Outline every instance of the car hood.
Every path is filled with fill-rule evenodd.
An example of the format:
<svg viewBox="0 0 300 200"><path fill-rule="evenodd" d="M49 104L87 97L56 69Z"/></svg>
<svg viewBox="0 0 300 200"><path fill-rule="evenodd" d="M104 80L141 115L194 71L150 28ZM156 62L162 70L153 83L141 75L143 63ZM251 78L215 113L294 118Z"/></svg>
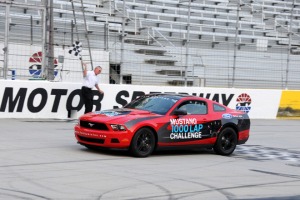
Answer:
<svg viewBox="0 0 300 200"><path fill-rule="evenodd" d="M110 123L117 123L122 124L135 119L148 117L155 116L162 116L148 111L142 110L122 108L121 108L119 109L114 109L99 111L88 113L80 117L80 120L97 122Z"/></svg>

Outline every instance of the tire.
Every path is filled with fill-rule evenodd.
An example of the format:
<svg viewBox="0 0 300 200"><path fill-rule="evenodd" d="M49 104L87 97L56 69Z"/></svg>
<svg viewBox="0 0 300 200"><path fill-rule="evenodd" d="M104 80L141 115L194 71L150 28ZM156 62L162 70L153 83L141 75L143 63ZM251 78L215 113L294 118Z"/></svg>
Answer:
<svg viewBox="0 0 300 200"><path fill-rule="evenodd" d="M148 128L140 128L135 134L132 140L130 147L130 151L133 156L138 157L146 157L150 155L151 155L154 150L156 144L155 140L155 136L153 132L153 131Z"/></svg>
<svg viewBox="0 0 300 200"><path fill-rule="evenodd" d="M222 155L228 155L232 154L236 147L237 143L237 134L234 129L228 127L224 129L223 129L218 136L216 143L214 146L214 150L217 154Z"/></svg>

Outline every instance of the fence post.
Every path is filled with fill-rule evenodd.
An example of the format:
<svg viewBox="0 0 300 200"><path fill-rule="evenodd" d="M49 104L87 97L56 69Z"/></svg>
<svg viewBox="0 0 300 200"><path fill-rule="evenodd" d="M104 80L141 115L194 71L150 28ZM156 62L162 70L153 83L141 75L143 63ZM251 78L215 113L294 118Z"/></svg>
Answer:
<svg viewBox="0 0 300 200"><path fill-rule="evenodd" d="M240 7L241 7L240 0L238 0L237 9L236 25L235 36L234 50L233 67L232 83L232 87L234 87L235 83L235 74L236 66L237 48L238 44L237 46L238 39L239 23Z"/></svg>
<svg viewBox="0 0 300 200"><path fill-rule="evenodd" d="M290 57L291 46L292 34L293 34L292 31L293 15L294 8L295 2L295 0L293 0L291 11L290 20L289 27L289 31L288 33L289 37L289 41L287 55L287 60L286 75L285 89L288 89L288 77L289 73Z"/></svg>
<svg viewBox="0 0 300 200"><path fill-rule="evenodd" d="M8 3L6 6L5 27L5 31L4 44L3 52L4 50L4 62L3 73L4 79L7 79L7 74L8 64L9 56L8 58L9 50L8 44L9 38L9 28L10 24L9 22L10 6Z"/></svg>

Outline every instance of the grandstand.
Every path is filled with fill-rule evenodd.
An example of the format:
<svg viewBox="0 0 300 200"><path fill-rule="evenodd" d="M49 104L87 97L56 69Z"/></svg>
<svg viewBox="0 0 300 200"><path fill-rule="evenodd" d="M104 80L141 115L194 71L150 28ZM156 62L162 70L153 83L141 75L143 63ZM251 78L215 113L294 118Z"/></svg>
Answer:
<svg viewBox="0 0 300 200"><path fill-rule="evenodd" d="M106 73L112 83L118 83L144 85L177 85L216 87L296 89L300 89L300 2L295 0L149 0L82 0L72 0L53 0L54 44L56 48L69 48L73 41L79 39L83 44L85 52L97 50L109 51L109 69ZM4 48L5 38L5 29L7 5L9 5L9 44L40 45L43 41L43 20L45 16L44 0L7 0L0 3L0 42ZM76 69L79 73L81 69Z"/></svg>

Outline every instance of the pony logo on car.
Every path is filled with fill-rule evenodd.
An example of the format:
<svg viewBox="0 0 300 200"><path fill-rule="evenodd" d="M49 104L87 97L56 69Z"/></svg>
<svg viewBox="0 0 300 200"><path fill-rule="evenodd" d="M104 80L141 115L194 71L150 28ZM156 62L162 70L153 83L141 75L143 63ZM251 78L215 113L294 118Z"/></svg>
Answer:
<svg viewBox="0 0 300 200"><path fill-rule="evenodd" d="M87 124L91 127L92 127L96 124L90 123Z"/></svg>

